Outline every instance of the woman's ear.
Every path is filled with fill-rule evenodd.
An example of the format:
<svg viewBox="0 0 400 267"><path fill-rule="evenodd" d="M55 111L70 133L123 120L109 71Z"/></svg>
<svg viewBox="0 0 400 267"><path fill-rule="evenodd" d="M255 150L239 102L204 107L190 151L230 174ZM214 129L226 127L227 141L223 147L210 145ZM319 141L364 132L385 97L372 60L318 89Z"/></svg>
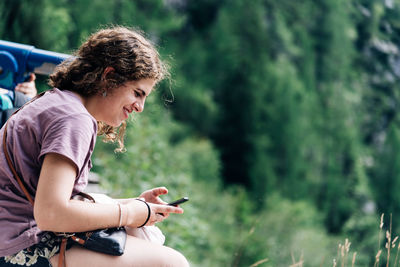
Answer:
<svg viewBox="0 0 400 267"><path fill-rule="evenodd" d="M109 67L106 67L102 75L102 80L104 81L109 73L111 73L115 71L116 70L112 67L108 66Z"/></svg>

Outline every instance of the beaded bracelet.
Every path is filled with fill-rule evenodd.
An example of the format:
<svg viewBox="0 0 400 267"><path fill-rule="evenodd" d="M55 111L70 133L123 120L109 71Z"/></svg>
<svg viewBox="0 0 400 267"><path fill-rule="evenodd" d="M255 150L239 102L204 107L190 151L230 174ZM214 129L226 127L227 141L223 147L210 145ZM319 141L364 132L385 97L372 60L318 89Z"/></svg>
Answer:
<svg viewBox="0 0 400 267"><path fill-rule="evenodd" d="M145 201L141 199L139 199L137 198L136 200L140 201L146 204L146 205L148 209L148 215L144 223L140 226L137 228L140 228L146 225L148 222L150 218L151 214L151 209L148 203Z"/></svg>

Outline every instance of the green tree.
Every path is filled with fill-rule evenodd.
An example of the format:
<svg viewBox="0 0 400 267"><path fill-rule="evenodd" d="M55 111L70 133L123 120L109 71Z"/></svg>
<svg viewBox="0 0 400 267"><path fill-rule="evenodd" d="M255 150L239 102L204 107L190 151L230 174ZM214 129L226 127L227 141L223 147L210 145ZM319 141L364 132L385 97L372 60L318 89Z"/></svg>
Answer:
<svg viewBox="0 0 400 267"><path fill-rule="evenodd" d="M363 104L360 129L362 141L370 151L366 158L369 167L368 172L378 209L378 213L393 213L393 226L398 228L400 217L396 212L397 201L393 195L382 193L389 188L391 184L396 184L396 174L392 172L396 158L396 152L389 147L397 147L396 130L398 126L398 114L400 73L398 69L400 54L398 46L400 30L399 25L399 17L400 7L397 3L389 1L353 1L353 22L357 30L356 47L358 51L356 65L361 74L360 79L363 84L364 88L361 94Z"/></svg>
<svg viewBox="0 0 400 267"><path fill-rule="evenodd" d="M400 156L398 152L400 148L400 132L398 124L392 124L381 148L377 152L376 157L377 161L375 164L380 168L373 168L373 184L376 189L375 192L378 205L380 211L388 215L393 213L393 223L398 226L399 224L398 220L400 212L400 197L397 191L400 185L399 169L400 167Z"/></svg>

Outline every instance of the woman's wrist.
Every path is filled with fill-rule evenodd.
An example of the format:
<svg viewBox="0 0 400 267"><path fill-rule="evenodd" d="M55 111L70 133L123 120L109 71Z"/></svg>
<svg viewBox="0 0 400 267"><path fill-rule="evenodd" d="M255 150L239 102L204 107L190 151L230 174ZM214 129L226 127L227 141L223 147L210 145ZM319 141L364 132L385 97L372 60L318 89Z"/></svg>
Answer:
<svg viewBox="0 0 400 267"><path fill-rule="evenodd" d="M140 228L146 225L148 222L150 218L151 214L151 209L148 203L145 201L141 199L137 198L136 200L137 200L144 203L147 207L147 213L148 211L146 219L143 224L142 224L139 226L137 227Z"/></svg>
<svg viewBox="0 0 400 267"><path fill-rule="evenodd" d="M121 203L121 207L122 215L121 219L122 221L122 226L140 227L143 226L148 223L149 220L151 216L151 211L150 207L148 203L140 199L129 199L131 200L127 203Z"/></svg>

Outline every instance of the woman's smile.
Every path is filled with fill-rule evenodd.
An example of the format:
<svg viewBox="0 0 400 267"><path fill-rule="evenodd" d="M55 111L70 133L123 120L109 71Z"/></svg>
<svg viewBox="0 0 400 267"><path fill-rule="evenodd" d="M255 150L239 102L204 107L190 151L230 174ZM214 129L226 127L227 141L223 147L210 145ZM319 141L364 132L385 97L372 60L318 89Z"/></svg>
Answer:
<svg viewBox="0 0 400 267"><path fill-rule="evenodd" d="M129 109L124 107L123 110L125 118L126 119L128 119L129 115L129 114L133 112L133 110L129 110Z"/></svg>

